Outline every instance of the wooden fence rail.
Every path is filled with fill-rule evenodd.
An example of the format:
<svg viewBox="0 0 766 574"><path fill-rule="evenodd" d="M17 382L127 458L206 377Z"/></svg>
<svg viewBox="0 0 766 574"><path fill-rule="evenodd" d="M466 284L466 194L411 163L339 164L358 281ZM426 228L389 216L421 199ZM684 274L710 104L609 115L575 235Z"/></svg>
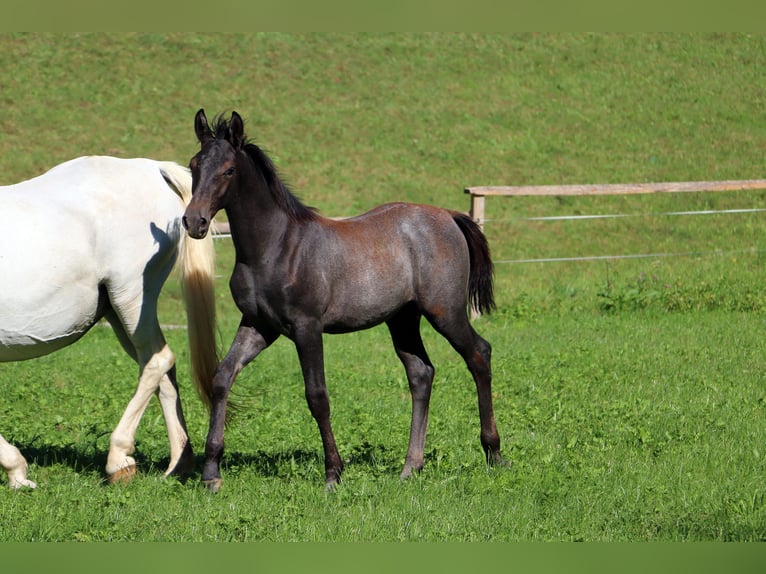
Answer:
<svg viewBox="0 0 766 574"><path fill-rule="evenodd" d="M486 220L485 213L485 198L493 196L569 196L616 195L691 192L711 192L766 189L766 178L755 180L735 180L713 181L614 184L577 185L504 186L480 186L466 187L464 192L471 196L470 215L482 228Z"/></svg>

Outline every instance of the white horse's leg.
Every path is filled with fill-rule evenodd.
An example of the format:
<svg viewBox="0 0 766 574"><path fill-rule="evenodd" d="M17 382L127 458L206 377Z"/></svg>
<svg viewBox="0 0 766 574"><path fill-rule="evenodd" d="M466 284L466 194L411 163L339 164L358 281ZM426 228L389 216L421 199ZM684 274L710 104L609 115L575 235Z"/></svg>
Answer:
<svg viewBox="0 0 766 574"><path fill-rule="evenodd" d="M183 475L193 471L195 464L194 454L190 443L183 413L174 370L173 368L160 380L158 396L166 423L170 450L170 460L168 468L165 472L165 476L172 474Z"/></svg>
<svg viewBox="0 0 766 574"><path fill-rule="evenodd" d="M13 489L23 488L21 487L36 488L37 484L27 479L27 462L16 447L7 442L4 437L0 434L0 465L6 472L8 476L8 486Z"/></svg>
<svg viewBox="0 0 766 574"><path fill-rule="evenodd" d="M112 433L106 469L110 482L128 481L136 474L136 463L132 456L135 449L135 434L141 418L153 394L157 394L160 401L167 430L170 452L170 464L165 474L189 472L194 464L194 455L189 440L175 377L175 357L165 341L156 316L156 306L157 294L145 293L143 297L136 296L132 301L126 297L113 297L112 308L107 311L106 315L123 347L139 364L139 381L138 386L119 423ZM142 301L141 306L134 303L138 300Z"/></svg>
<svg viewBox="0 0 766 574"><path fill-rule="evenodd" d="M167 377L167 372L173 367L175 360L174 355L166 344L162 349L145 362L139 356L139 364L144 363L140 370L138 387L110 438L110 448L107 460L106 470L111 482L116 482L130 479L136 473L136 463L132 456L135 449L135 436L138 425L152 397L160 387L160 381ZM171 451L176 450L176 458L179 458L183 448L171 443ZM181 421L168 423L168 433L171 434L171 428L176 429L181 425Z"/></svg>

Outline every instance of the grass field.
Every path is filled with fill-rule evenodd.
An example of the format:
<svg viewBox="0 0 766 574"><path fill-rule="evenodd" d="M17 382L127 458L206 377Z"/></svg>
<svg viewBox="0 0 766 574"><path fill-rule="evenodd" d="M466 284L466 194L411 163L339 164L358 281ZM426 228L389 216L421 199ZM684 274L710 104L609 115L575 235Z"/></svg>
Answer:
<svg viewBox="0 0 766 574"><path fill-rule="evenodd" d="M188 482L160 478L169 453L159 405L152 403L138 430L139 476L128 485L105 486L102 477L109 435L133 391L136 370L107 327L97 327L78 344L41 360L0 365L0 432L23 450L39 488L25 493L0 489L0 541L533 541L762 540L766 537L766 396L762 329L766 304L762 213L693 216L647 215L680 211L765 208L766 192L635 197L489 199L487 232L496 259L497 313L476 320L476 329L493 344L495 412L510 468L486 468L481 456L475 388L459 358L426 326L422 331L437 370L424 471L412 480L399 482L411 410L406 380L384 329L326 338L327 374L336 436L348 469L334 494L324 494L320 436L305 404L297 359L290 341L280 340L241 374L235 387L246 407L228 427L223 491L211 496L194 477ZM235 109L245 118L247 133L270 153L299 196L329 215L351 215L387 200L411 200L467 210L466 185L601 183L762 178L766 147L765 94L759 77L766 61L766 35L565 34L515 35L412 34L254 35L144 34L24 35L0 35L1 86L0 185L25 179L75 155L99 153L187 161L196 149L191 120L201 106L211 115ZM166 335L177 356L183 401L196 453L203 451L208 418L189 383L185 332L168 329ZM233 248L229 239L219 239L218 301L221 347L226 349L239 319L226 288ZM686 252L686 256L515 264L521 259ZM184 323L177 283L171 279L161 299L163 324ZM640 214L629 218L582 221L529 221L531 215Z"/></svg>

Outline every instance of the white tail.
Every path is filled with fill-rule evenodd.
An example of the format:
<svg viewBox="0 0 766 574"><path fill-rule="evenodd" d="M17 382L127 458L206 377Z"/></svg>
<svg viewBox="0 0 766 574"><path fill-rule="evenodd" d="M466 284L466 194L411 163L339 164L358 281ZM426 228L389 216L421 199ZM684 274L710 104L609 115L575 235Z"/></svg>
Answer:
<svg viewBox="0 0 766 574"><path fill-rule="evenodd" d="M192 379L200 397L209 409L212 403L212 379L219 362L218 350L216 342L216 320L214 287L215 255L212 234L208 234L203 240L193 240L182 230L177 267L180 271L182 289L187 316L188 332L191 359ZM191 199L191 188L192 182L189 170L175 163L164 161L161 165L161 172L166 180L180 195L186 206Z"/></svg>

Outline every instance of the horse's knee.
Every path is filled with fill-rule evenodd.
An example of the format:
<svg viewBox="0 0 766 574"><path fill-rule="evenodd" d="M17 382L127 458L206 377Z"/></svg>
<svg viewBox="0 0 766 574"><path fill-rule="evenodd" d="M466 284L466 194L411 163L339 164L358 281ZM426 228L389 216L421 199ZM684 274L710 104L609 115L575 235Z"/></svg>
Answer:
<svg viewBox="0 0 766 574"><path fill-rule="evenodd" d="M408 381L411 394L415 398L427 399L430 395L435 373L435 369L432 365L420 362L414 364L408 365L407 370Z"/></svg>
<svg viewBox="0 0 766 574"><path fill-rule="evenodd" d="M481 337L477 337L477 343L476 345L477 353L483 358L481 359L489 365L491 361L492 348L490 343Z"/></svg>
<svg viewBox="0 0 766 574"><path fill-rule="evenodd" d="M323 418L329 416L329 396L326 387L320 387L307 387L305 391L305 396L309 409L313 416L317 419Z"/></svg>
<svg viewBox="0 0 766 574"><path fill-rule="evenodd" d="M408 371L410 374L411 378L421 384L430 385L434 378L435 370L433 366L418 360L418 362L408 366Z"/></svg>
<svg viewBox="0 0 766 574"><path fill-rule="evenodd" d="M156 391L159 387L161 392L168 392L168 388L161 388L167 385L160 385L165 375L173 370L175 363L175 356L168 345L164 345L159 351L155 352L146 360L141 369L139 380L139 385L150 391Z"/></svg>

